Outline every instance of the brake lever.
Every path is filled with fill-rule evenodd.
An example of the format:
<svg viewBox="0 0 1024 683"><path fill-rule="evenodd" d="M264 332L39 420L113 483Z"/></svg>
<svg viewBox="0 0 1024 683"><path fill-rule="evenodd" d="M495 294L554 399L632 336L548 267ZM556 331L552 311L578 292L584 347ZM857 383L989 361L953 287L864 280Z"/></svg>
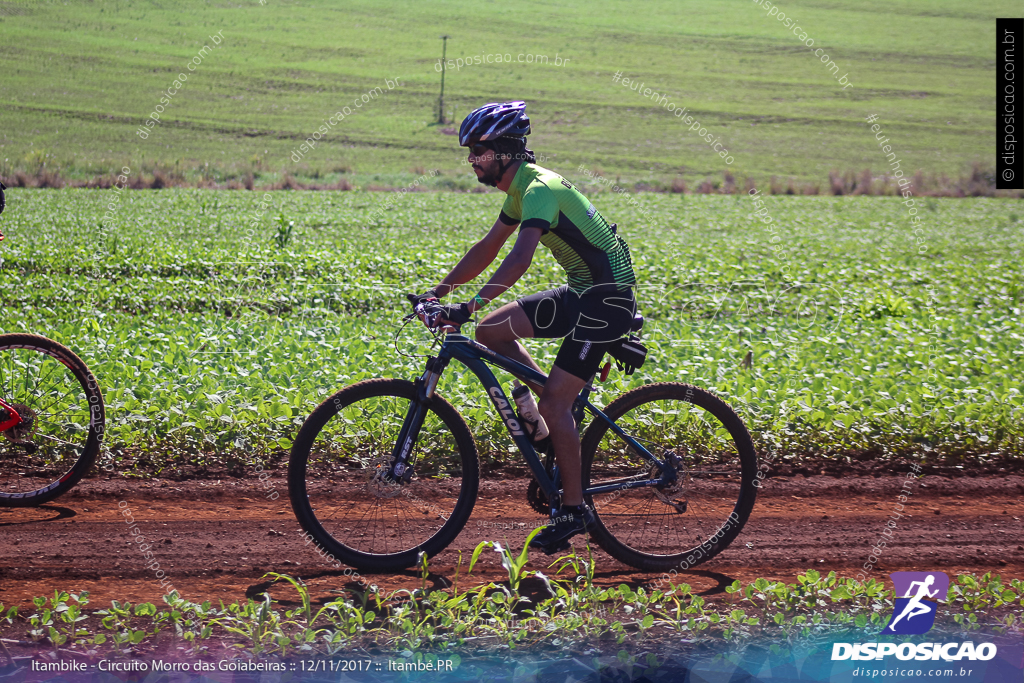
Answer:
<svg viewBox="0 0 1024 683"><path fill-rule="evenodd" d="M458 333L460 330L460 326L455 326L448 324L438 326L437 323L440 316L440 312L432 314L426 312L424 304L417 304L412 315L419 316L429 330L444 333Z"/></svg>
<svg viewBox="0 0 1024 683"><path fill-rule="evenodd" d="M420 319L428 329L433 329L437 314L432 314L427 311L425 306L422 302L415 306L413 315L420 318Z"/></svg>

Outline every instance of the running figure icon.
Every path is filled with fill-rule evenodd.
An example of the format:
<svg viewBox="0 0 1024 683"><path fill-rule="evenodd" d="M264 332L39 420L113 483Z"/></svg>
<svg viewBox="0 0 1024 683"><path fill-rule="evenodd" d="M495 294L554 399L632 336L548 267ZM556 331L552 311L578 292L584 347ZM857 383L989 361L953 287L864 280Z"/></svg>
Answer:
<svg viewBox="0 0 1024 683"><path fill-rule="evenodd" d="M938 592L938 589L930 591L929 587L933 585L935 580L933 575L929 574L923 581L915 581L911 583L905 598L910 598L901 614L895 618L889 626L889 630L894 630L895 625L906 616L908 621L914 617L932 612L934 608L921 602L923 597L933 598ZM910 593L918 585L917 594L911 597Z"/></svg>
<svg viewBox="0 0 1024 683"><path fill-rule="evenodd" d="M938 606L937 601L944 600L949 581L947 576L941 572L896 572L891 575L895 585L895 596L901 596L894 599L893 617L883 632L894 634L923 634L933 626Z"/></svg>

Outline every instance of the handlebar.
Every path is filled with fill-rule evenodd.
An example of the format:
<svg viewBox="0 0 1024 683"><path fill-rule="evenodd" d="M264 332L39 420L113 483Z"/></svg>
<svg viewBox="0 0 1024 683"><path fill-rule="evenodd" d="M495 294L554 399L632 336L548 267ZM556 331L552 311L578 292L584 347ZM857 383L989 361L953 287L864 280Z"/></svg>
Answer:
<svg viewBox="0 0 1024 683"><path fill-rule="evenodd" d="M447 324L441 324L440 320L443 310L439 303L432 301L427 301L415 305L413 314L405 317L409 319L417 315L430 331L439 331L445 333L459 333L461 326L449 321Z"/></svg>

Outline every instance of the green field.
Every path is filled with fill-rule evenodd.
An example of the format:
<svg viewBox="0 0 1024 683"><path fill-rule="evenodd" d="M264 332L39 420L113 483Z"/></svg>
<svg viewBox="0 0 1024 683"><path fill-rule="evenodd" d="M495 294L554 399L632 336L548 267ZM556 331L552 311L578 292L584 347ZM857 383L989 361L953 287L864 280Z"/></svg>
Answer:
<svg viewBox="0 0 1024 683"><path fill-rule="evenodd" d="M766 186L770 176L825 184L829 170L883 173L888 168L863 119L876 113L907 170L958 177L975 164L994 165L994 17L1015 15L1018 3L1007 1L856 2L792 0L782 6L854 83L847 89L790 30L754 2L651 1L638 12L634 4L608 1L498 4L471 2L332 2L267 0L236 3L101 1L70 4L42 0L0 2L0 176L44 170L83 180L128 165L135 175L159 169L191 180L240 181L253 172L258 185L279 181L283 174L337 180L343 174L360 186L401 186L428 169L440 169L439 186L475 186L449 125L436 125L441 33L450 34L449 58L509 53L513 63L471 65L446 74L446 116L457 121L483 101L527 99L536 132L531 141L548 165L566 175L580 165L631 181L665 185L678 177L692 185L708 176L720 181L724 170ZM730 166L674 117L648 99L611 81L617 71L671 97L723 141L735 160ZM399 76L402 86L386 90L332 129L322 145L296 164L288 156L330 116L366 92ZM223 36L174 94L155 129L145 141L135 133L188 62L220 30ZM518 63L519 53L547 57L547 63Z"/></svg>
<svg viewBox="0 0 1024 683"><path fill-rule="evenodd" d="M514 564L516 548L500 549L508 561L509 581L465 588L465 581L478 578L469 572L460 591L457 583L448 591L425 587L390 591L367 585L365 595L332 595L323 607L301 579L269 572L266 584L295 602L249 598L218 607L185 599L176 590L162 597L165 604L116 602L99 612L87 593L56 591L52 597L35 597L38 612L27 617L11 607L0 627L6 636L21 636L25 625L41 631L39 623L68 611L76 618L71 629L55 618L51 638L70 648L118 656L129 635L135 652L156 653L169 650L159 634L173 628L179 635L177 651L192 656L223 648L263 657L274 655L349 655L353 650L370 649L392 654L397 663L456 658L461 672L475 665L480 678L494 678L497 658L528 655L543 647L545 654L575 654L574 647L583 637L595 643L577 662L601 662L604 679L615 660L630 668L643 661L645 678L682 679L688 670L675 668L676 678L663 675L681 633L687 635L686 643L707 646L703 656L744 656L757 657L764 643L772 643L775 662L785 656L806 657L806 651L829 640L864 640L884 625L896 593L872 578L864 582L808 569L792 584L758 578L744 585L738 579L706 599L687 584L661 580L635 590L625 583L609 588L595 584L593 559L568 554L553 577ZM976 639L1003 635L1020 622L1024 582L987 573L958 575L943 597L959 610L955 615L942 614L933 633L965 633ZM552 595L528 593L526 579L543 580ZM485 541L478 548L499 549L501 545Z"/></svg>
<svg viewBox="0 0 1024 683"><path fill-rule="evenodd" d="M303 418L326 394L354 381L375 376L414 377L424 361L399 354L426 353L430 338L420 326L409 326L394 343L406 293L435 283L492 221L500 205L497 196L443 193L401 195L381 216L377 209L388 195L364 192L272 193L270 213L246 236L259 195L201 190L127 192L108 231L97 226L113 190L12 190L2 229L8 236L0 253L0 332L31 331L54 337L76 349L100 378L108 405L108 447L123 462L175 467L220 466L252 442L262 455L288 446ZM927 254L918 256L901 203L889 197L769 197L785 250L777 253L745 197L651 194L640 197L654 219L647 225L621 195L594 196L603 213L619 223L634 255L652 360L630 379L615 372L597 402L603 404L628 387L651 381L682 380L718 391L744 415L763 453L944 459L1020 457L1024 452L1019 369L1024 366L1022 217L1014 204L992 199L929 199L922 207ZM455 365L439 387L471 420L485 460L506 458L511 445L480 387ZM512 295L564 282L556 262L544 251ZM542 366L552 363L558 344L530 340ZM274 236L289 222L295 222L291 240L280 246ZM740 366L749 351L753 367Z"/></svg>

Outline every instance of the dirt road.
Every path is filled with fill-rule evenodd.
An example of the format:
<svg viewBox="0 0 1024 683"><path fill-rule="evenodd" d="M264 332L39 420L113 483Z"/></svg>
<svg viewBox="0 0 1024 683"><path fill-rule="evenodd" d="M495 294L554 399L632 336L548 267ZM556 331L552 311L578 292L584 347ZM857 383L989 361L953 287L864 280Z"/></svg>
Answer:
<svg viewBox="0 0 1024 683"><path fill-rule="evenodd" d="M139 530L147 536L167 578L188 599L232 602L261 591L261 576L270 570L304 578L316 600L326 600L354 582L333 569L304 542L288 501L285 481L273 478L266 488L250 479L178 482L162 480L134 483L118 479L90 479L53 504L33 509L0 509L0 603L27 605L32 597L51 594L55 588L89 592L93 604L106 605L110 599L159 602L164 591L136 547L121 510L129 507ZM860 570L893 510L903 477L798 476L767 479L749 522L733 545L711 561L679 576L697 591L712 595L736 579L748 581L760 576L793 581L796 574L809 568L853 577ZM888 573L897 570L940 570L950 574L991 571L1024 579L1024 476L1009 475L950 478L930 475L919 479L888 547L869 576L888 581ZM474 515L454 545L431 561L430 585L441 588L451 583L460 549L465 563L480 540L505 540L520 549L527 533L542 520L525 501L527 480L484 478ZM604 584L640 584L658 576L634 571L597 550L597 579ZM505 577L495 553L485 553L472 577L461 576L462 586ZM411 570L403 574L366 576L367 580L389 589L420 586L419 573ZM537 552L531 557L531 568L541 569L548 561ZM294 597L282 588L273 590L278 600ZM266 496L276 490L280 496L271 502Z"/></svg>

